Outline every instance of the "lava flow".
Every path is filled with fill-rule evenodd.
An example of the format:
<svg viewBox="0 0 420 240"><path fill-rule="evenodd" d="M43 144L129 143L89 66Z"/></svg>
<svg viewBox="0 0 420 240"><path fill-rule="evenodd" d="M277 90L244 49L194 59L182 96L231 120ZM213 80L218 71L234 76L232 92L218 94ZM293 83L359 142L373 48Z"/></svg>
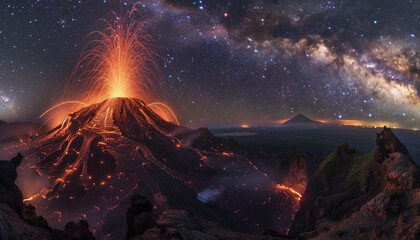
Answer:
<svg viewBox="0 0 420 240"><path fill-rule="evenodd" d="M189 209L199 216L215 220L223 226L245 232L259 232L270 228L286 233L301 195L292 189L275 184L266 174L261 172L247 159L235 153L224 151L232 147L213 137L210 133L204 134L179 126L174 112L162 102L146 103L152 100L150 92L156 75L153 70L156 65L153 60L152 41L144 28L148 23L134 20L139 11L137 5L122 18L114 14L112 21L100 20L105 26L104 31L95 31L86 37L91 39L86 46L66 89L66 94L77 96L76 100L65 101L46 111L44 115L51 115L55 119L60 116L59 111L68 111L66 116L57 127L35 141L28 152L32 152L24 166L32 167L30 159L34 159L34 179L31 183L43 182L35 187L26 188L40 190L29 194L23 190L28 202L36 205L38 213L46 217L51 226L58 227L70 220L87 219L99 236L115 233L124 228L125 214L131 196L138 193L148 197L153 202L155 214L167 209ZM193 146L192 142L199 142L199 146Z"/></svg>
<svg viewBox="0 0 420 240"><path fill-rule="evenodd" d="M27 199L28 202L36 205L39 213L47 217L53 226L80 218L85 218L105 235L123 227L124 213L131 195L138 193L146 196L153 201L156 213L172 208L189 208L198 215L215 219L224 226L254 233L270 227L286 234L289 223L295 212L294 208L299 202L300 194L291 189L274 183L246 159L240 155L223 150L232 147L209 135L203 136L199 133L166 121L153 111L141 100L134 98L114 98L89 106L69 115L62 124L37 141L36 152L37 157L36 168L40 178L48 178L48 184L37 194ZM199 141L201 147L192 146L190 141ZM113 221L121 222L121 226Z"/></svg>

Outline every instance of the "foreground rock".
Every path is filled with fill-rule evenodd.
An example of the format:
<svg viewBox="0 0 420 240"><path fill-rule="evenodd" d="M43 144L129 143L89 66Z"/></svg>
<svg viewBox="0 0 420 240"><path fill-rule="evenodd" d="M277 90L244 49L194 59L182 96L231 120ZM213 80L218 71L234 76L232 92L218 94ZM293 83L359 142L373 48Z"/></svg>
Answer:
<svg viewBox="0 0 420 240"><path fill-rule="evenodd" d="M418 164L411 159L406 148L390 130L385 127L382 132L378 134L376 142L378 149L369 154L364 154L349 148L347 144L342 144L320 164L301 201L301 208L297 214L290 230L290 235L299 235L306 238L323 239L331 239L335 238L346 239L360 238L365 239L420 239L420 172Z"/></svg>
<svg viewBox="0 0 420 240"><path fill-rule="evenodd" d="M15 211L18 215L22 215L23 203L23 197L21 192L15 184L17 178L17 174L16 169L20 164L23 158L22 154L18 154L18 155L9 161L0 161L0 203L5 204Z"/></svg>
<svg viewBox="0 0 420 240"><path fill-rule="evenodd" d="M128 229L127 236L128 239L132 237L137 235L141 235L148 229L153 227L154 223L153 218L151 213L153 208L152 204L146 197L136 194L131 199L131 203L126 216L127 220Z"/></svg>
<svg viewBox="0 0 420 240"><path fill-rule="evenodd" d="M19 154L10 161L0 161L0 239L41 240L93 240L94 238L92 232L90 232L88 223L82 220L78 223L69 222L66 226L64 231L55 230L48 227L47 223L42 217L38 217L35 212L35 207L24 205L22 194L18 188L14 183L17 177L16 168L20 165L23 156Z"/></svg>
<svg viewBox="0 0 420 240"><path fill-rule="evenodd" d="M216 223L209 221L196 219L190 211L186 210L167 210L160 215L154 227L147 230L144 234L130 238L130 240L150 240L148 239L164 240L168 239L175 240L247 240L266 240L270 239L274 240L293 239L298 239L286 236L282 236L272 231L267 231L260 235L252 235L240 233L225 229Z"/></svg>

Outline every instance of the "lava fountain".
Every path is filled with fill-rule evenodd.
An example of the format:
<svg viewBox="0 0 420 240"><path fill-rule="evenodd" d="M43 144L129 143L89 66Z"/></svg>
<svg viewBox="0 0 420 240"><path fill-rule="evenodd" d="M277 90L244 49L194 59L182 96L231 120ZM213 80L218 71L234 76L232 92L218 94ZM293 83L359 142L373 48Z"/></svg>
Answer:
<svg viewBox="0 0 420 240"><path fill-rule="evenodd" d="M155 62L156 55L154 50L153 39L147 32L148 24L147 20L138 21L140 13L135 4L135 6L123 16L118 16L114 11L111 15L111 20L103 19L99 20L97 25L103 25L103 31L93 31L85 37L86 44L70 78L69 83L72 83L74 88L83 93L81 100L89 105L95 103L101 102L107 99L118 97L137 97L147 101L150 96L150 90L153 88L154 80L158 78L156 74L158 69ZM66 87L66 92L74 92Z"/></svg>
<svg viewBox="0 0 420 240"><path fill-rule="evenodd" d="M136 3L131 10L122 15L112 12L109 18L100 19L95 25L101 30L91 31L83 40L85 45L66 85L63 98L71 100L65 100L44 112L41 117L52 115L47 121L61 122L63 117L59 112L67 114L78 110L82 107L101 102L108 99L120 97L127 98L139 98L148 103L150 107L166 120L179 124L176 115L167 105L161 102L153 102L154 98L153 93L159 85L160 72L156 62L158 55L152 36L147 32L150 27L149 21L142 19L142 14L138 7L141 3Z"/></svg>
<svg viewBox="0 0 420 240"><path fill-rule="evenodd" d="M36 205L38 213L44 216L53 227L62 227L68 220L87 219L99 238L112 235L119 236L123 234L126 210L132 194L142 194L152 201L155 214L167 209L190 209L197 215L215 220L223 226L241 231L255 233L270 228L286 233L301 195L292 189L275 183L264 173L260 171L247 159L235 151L236 145L214 137L209 133L191 130L180 126L173 111L163 103L154 101L152 94L157 77L153 41L146 31L147 22L136 20L140 13L136 5L121 18L113 12L111 21L102 19L98 23L104 26L103 31L94 31L86 37L87 43L65 90L65 96L75 96L76 100L68 99L48 110L42 115L57 118L60 111L68 111L64 121L45 135L38 138L29 144L26 154L30 154L22 167L32 169L34 187L23 189L26 202Z"/></svg>

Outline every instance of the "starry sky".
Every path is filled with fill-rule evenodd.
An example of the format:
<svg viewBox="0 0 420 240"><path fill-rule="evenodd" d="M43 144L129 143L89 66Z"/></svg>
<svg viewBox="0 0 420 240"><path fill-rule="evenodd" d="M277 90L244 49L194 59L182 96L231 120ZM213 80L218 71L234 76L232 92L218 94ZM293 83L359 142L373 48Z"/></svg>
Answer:
<svg viewBox="0 0 420 240"><path fill-rule="evenodd" d="M406 128L420 128L420 0L342 0L338 1L310 0L144 0L139 7L151 24L150 34L154 37L161 58L158 62L161 67L163 84L158 97L174 109L182 124L190 126L203 126L215 124L236 124L284 119L300 113L316 119L333 120L360 120L366 122L391 122ZM0 119L11 121L37 121L40 114L60 100L70 73L82 49L81 43L84 36L93 30L98 19L106 16L112 11L128 10L137 1L103 0L0 0Z"/></svg>

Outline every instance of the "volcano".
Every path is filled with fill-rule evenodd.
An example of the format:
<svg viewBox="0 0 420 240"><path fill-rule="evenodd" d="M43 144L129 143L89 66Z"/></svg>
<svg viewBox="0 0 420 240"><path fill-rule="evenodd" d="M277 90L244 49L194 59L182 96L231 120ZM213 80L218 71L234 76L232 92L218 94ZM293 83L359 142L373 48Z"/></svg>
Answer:
<svg viewBox="0 0 420 240"><path fill-rule="evenodd" d="M250 233L259 233L266 229L273 229L286 234L300 199L300 194L288 188L275 183L238 151L228 151L238 147L227 141L213 137L207 130L193 130L165 121L142 101L134 98L113 98L81 109L68 115L62 123L45 135L35 141L31 149L32 153L25 161L24 167L34 169L36 177L30 181L35 186L22 189L29 203L36 205L38 213L46 217L51 226L58 227L70 220L87 219L98 235L110 236L124 228L125 214L130 198L135 194L141 194L151 200L156 213L169 209L189 209L197 216L216 221L227 228Z"/></svg>
<svg viewBox="0 0 420 240"><path fill-rule="evenodd" d="M290 119L283 123L283 125L322 125L322 123L317 121L315 121L307 117L302 114L297 114L296 116Z"/></svg>

